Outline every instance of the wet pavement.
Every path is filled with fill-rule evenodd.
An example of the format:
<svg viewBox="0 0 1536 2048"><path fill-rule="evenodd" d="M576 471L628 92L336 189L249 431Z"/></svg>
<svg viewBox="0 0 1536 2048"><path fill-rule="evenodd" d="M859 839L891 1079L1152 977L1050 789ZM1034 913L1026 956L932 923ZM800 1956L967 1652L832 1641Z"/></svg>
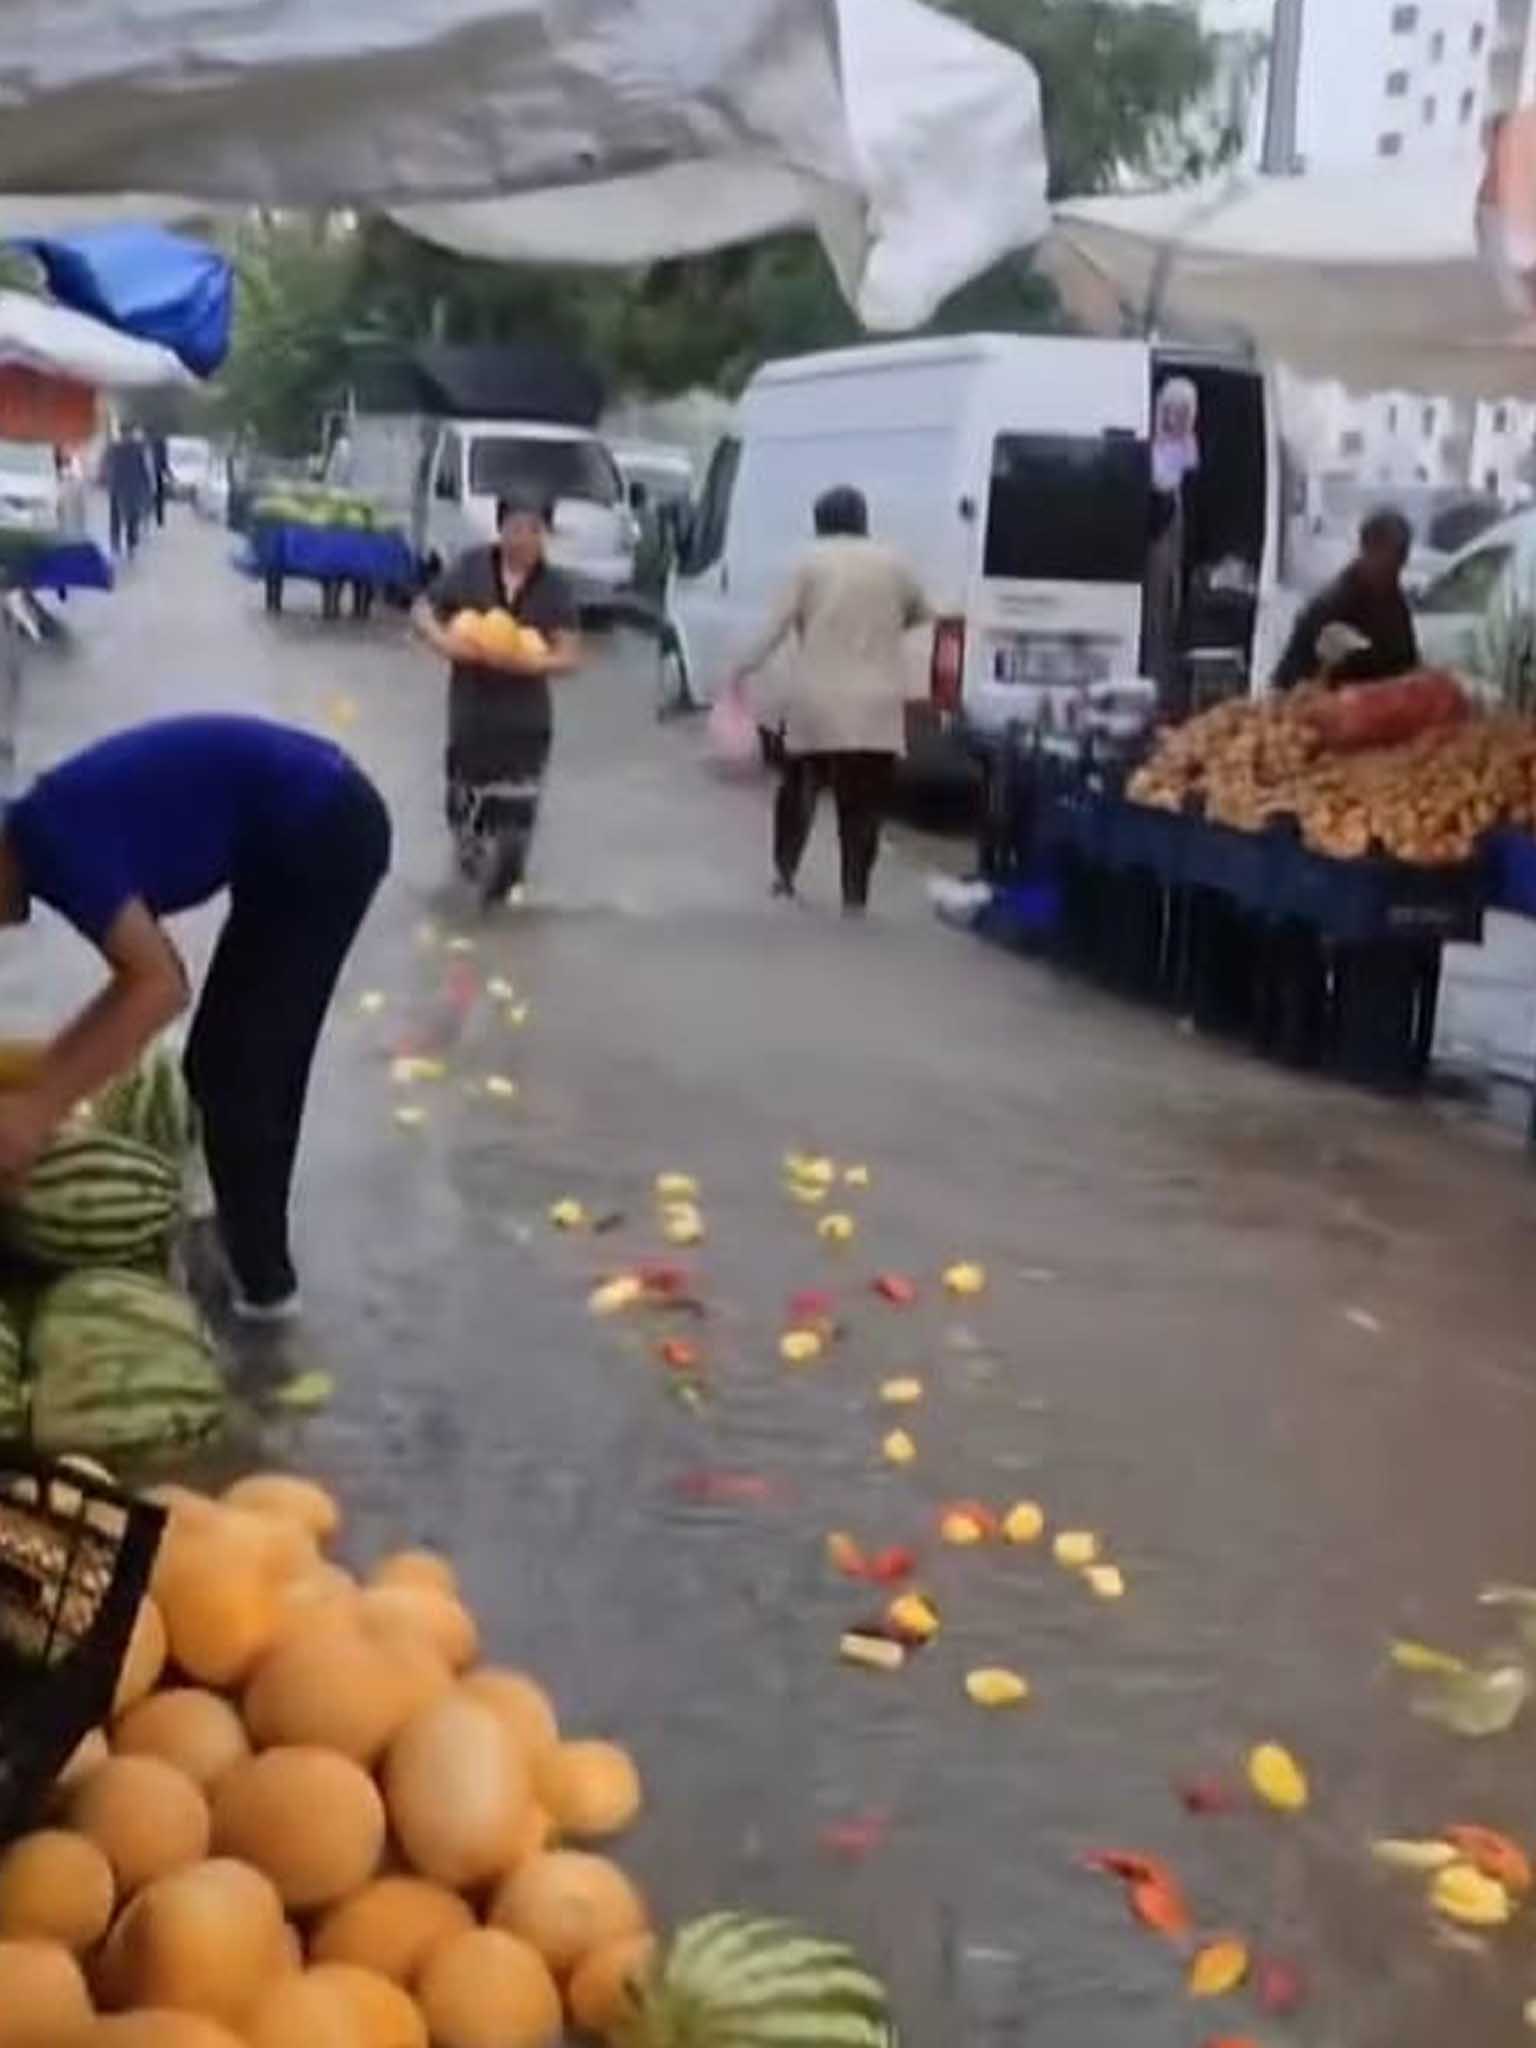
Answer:
<svg viewBox="0 0 1536 2048"><path fill-rule="evenodd" d="M339 1485L359 1552L415 1538L452 1550L495 1652L546 1677L572 1729L619 1735L644 1762L650 1813L626 1851L669 1917L722 1902L783 1910L851 1935L893 1979L910 2043L1193 2048L1208 2037L1357 2048L1516 2043L1536 1967L1526 1934L1462 1950L1437 1937L1414 1881L1372 1867L1366 1841L1478 1820L1536 1838L1536 1721L1478 1745L1415 1718L1384 1653L1394 1634L1476 1649L1495 1638L1475 1599L1487 1581L1535 1577L1536 1184L1514 1140L1489 1125L1296 1080L935 924L924 903L921 846L897 847L867 927L837 918L825 827L801 907L766 898L766 792L713 776L697 729L654 724L644 650L620 641L567 687L532 910L482 925L452 890L438 812L442 679L393 617L324 627L301 594L280 622L227 566L227 538L182 518L109 599L71 603L72 642L33 663L22 754L33 768L97 733L158 710L236 704L342 732L395 808L399 862L354 961L318 1070L297 1216L315 1359L336 1375L334 1405L270 1447ZM1107 1844L1158 1851L1181 1871L1202 1927L1239 1929L1304 1971L1307 2000L1288 2018L1186 1997L1176 1954L1130 1921L1120 1887L1078 1866ZM944 1630L896 1676L839 1665L840 1630L879 1613L884 1595L837 1577L823 1558L828 1530L916 1548ZM1101 1604L1042 1550L941 1550L934 1511L953 1498L1042 1501L1054 1525L1100 1530L1129 1581L1124 1602ZM1289 1743L1313 1774L1307 1813L1190 1818L1173 1789L1271 1737ZM48 1018L91 981L90 956L56 927L0 948L0 997L8 1031ZM662 1254L687 1264L706 1312L680 1323L588 1312L594 1282ZM780 1184L791 1147L869 1164L872 1186L838 1193L859 1234L834 1250ZM847 1333L820 1364L793 1370L776 1352L791 1293L833 1289ZM650 1184L666 1168L698 1176L709 1241L677 1255L657 1235ZM673 1398L651 1343L678 1329L704 1351L708 1396L698 1413ZM964 1698L966 1670L997 1663L1029 1675L1031 1704L988 1716ZM563 1196L626 1219L606 1235L558 1235L545 1210ZM978 1301L945 1301L937 1276L962 1257L989 1269ZM393 1054L441 1049L444 1079L396 1086ZM921 1298L903 1311L868 1292L882 1268L913 1274ZM923 1404L893 1417L878 1390L895 1373L922 1379ZM905 1470L880 1454L896 1420L918 1445ZM531 1006L519 1028L493 977ZM489 1075L517 1081L513 1102L483 1092Z"/></svg>

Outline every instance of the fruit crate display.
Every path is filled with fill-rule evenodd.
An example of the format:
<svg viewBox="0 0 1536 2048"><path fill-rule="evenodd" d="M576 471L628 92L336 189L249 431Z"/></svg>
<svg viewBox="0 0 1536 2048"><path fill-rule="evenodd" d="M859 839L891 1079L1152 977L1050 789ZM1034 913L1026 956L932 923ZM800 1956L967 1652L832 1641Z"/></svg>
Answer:
<svg viewBox="0 0 1536 2048"><path fill-rule="evenodd" d="M83 1737L107 1717L141 1599L146 1592L165 1517L157 1507L134 1499L82 1468L38 1458L18 1446L0 1445L0 1844L27 1826L48 1789Z"/></svg>

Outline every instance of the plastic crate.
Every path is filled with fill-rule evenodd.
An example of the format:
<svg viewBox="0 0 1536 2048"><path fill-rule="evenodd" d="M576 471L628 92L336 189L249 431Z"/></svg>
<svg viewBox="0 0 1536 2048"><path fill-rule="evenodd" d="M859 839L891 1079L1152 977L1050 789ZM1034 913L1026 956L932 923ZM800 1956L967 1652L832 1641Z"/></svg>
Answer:
<svg viewBox="0 0 1536 2048"><path fill-rule="evenodd" d="M8 1445L0 1447L0 1843L28 1827L56 1776L85 1735L107 1718L141 1599L146 1590L165 1519L164 1513L87 1474Z"/></svg>

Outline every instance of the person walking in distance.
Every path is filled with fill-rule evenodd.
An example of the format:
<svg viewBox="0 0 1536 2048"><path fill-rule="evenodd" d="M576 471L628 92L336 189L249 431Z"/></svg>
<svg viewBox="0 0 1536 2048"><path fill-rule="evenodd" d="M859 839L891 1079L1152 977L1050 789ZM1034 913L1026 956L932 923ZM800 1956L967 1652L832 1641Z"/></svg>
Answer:
<svg viewBox="0 0 1536 2048"><path fill-rule="evenodd" d="M522 889L554 733L551 679L571 674L582 658L577 601L566 579L547 561L549 507L533 497L507 496L496 507L497 541L465 552L412 607L412 622L420 636L451 665L446 776L446 815L457 840L460 870L478 885L483 907L490 909ZM543 648L525 646L503 658L483 651L470 658L447 628L460 611L506 613L541 636Z"/></svg>
<svg viewBox="0 0 1536 2048"><path fill-rule="evenodd" d="M189 1002L188 973L163 921L228 892L228 914L195 1010L184 1065L199 1110L222 1242L236 1285L234 1309L244 1321L278 1324L298 1313L297 1283L289 1245L289 1199L312 1058L341 967L388 865L392 830L384 803L364 773L332 743L310 734L244 716L192 716L128 729L57 765L6 811L0 824L0 924L23 924L38 900L60 913L102 954L110 974L105 986L52 1041L30 1086L0 1095L0 1182L23 1177L64 1118L139 1054Z"/></svg>
<svg viewBox="0 0 1536 2048"><path fill-rule="evenodd" d="M738 695L787 640L795 645L783 706L785 752L774 812L774 893L791 898L822 790L830 787L838 812L843 910L852 916L864 912L898 760L905 750L905 710L908 688L903 635L932 616L915 575L896 551L870 538L867 503L860 491L846 485L826 492L814 505L815 542L799 565L764 632L738 665L728 687Z"/></svg>
<svg viewBox="0 0 1536 2048"><path fill-rule="evenodd" d="M137 550L142 525L151 500L152 488L146 449L141 437L129 430L120 430L109 443L105 458L104 471L109 503L110 546L114 556L132 556Z"/></svg>

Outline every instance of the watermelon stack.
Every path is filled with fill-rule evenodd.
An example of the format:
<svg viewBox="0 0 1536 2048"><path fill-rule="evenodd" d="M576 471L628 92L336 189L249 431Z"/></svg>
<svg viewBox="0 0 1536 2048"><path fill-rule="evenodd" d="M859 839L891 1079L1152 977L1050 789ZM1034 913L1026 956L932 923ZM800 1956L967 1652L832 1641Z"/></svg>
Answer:
<svg viewBox="0 0 1536 2048"><path fill-rule="evenodd" d="M27 1434L28 1400L24 1378L21 1335L15 1321L7 1311L0 1309L0 1444L22 1440Z"/></svg>
<svg viewBox="0 0 1536 2048"><path fill-rule="evenodd" d="M73 1452L106 1455L193 1444L216 1434L224 1419L224 1389L214 1341L196 1306L183 1293L153 1275L127 1270L103 1269L76 1272L58 1282L43 1298L33 1322L28 1353L32 1370L31 1423L34 1445L49 1455Z"/></svg>
<svg viewBox="0 0 1536 2048"><path fill-rule="evenodd" d="M67 1131L52 1144L0 1214L0 1235L9 1249L33 1264L57 1270L99 1265L129 1265L165 1259L166 1246L181 1217L181 1173L162 1154L133 1140L89 1129Z"/></svg>
<svg viewBox="0 0 1536 2048"><path fill-rule="evenodd" d="M180 1167L199 1144L199 1121L178 1059L172 1048L162 1045L152 1048L137 1066L113 1082L93 1101L91 1122L95 1129L133 1141L159 1153Z"/></svg>

